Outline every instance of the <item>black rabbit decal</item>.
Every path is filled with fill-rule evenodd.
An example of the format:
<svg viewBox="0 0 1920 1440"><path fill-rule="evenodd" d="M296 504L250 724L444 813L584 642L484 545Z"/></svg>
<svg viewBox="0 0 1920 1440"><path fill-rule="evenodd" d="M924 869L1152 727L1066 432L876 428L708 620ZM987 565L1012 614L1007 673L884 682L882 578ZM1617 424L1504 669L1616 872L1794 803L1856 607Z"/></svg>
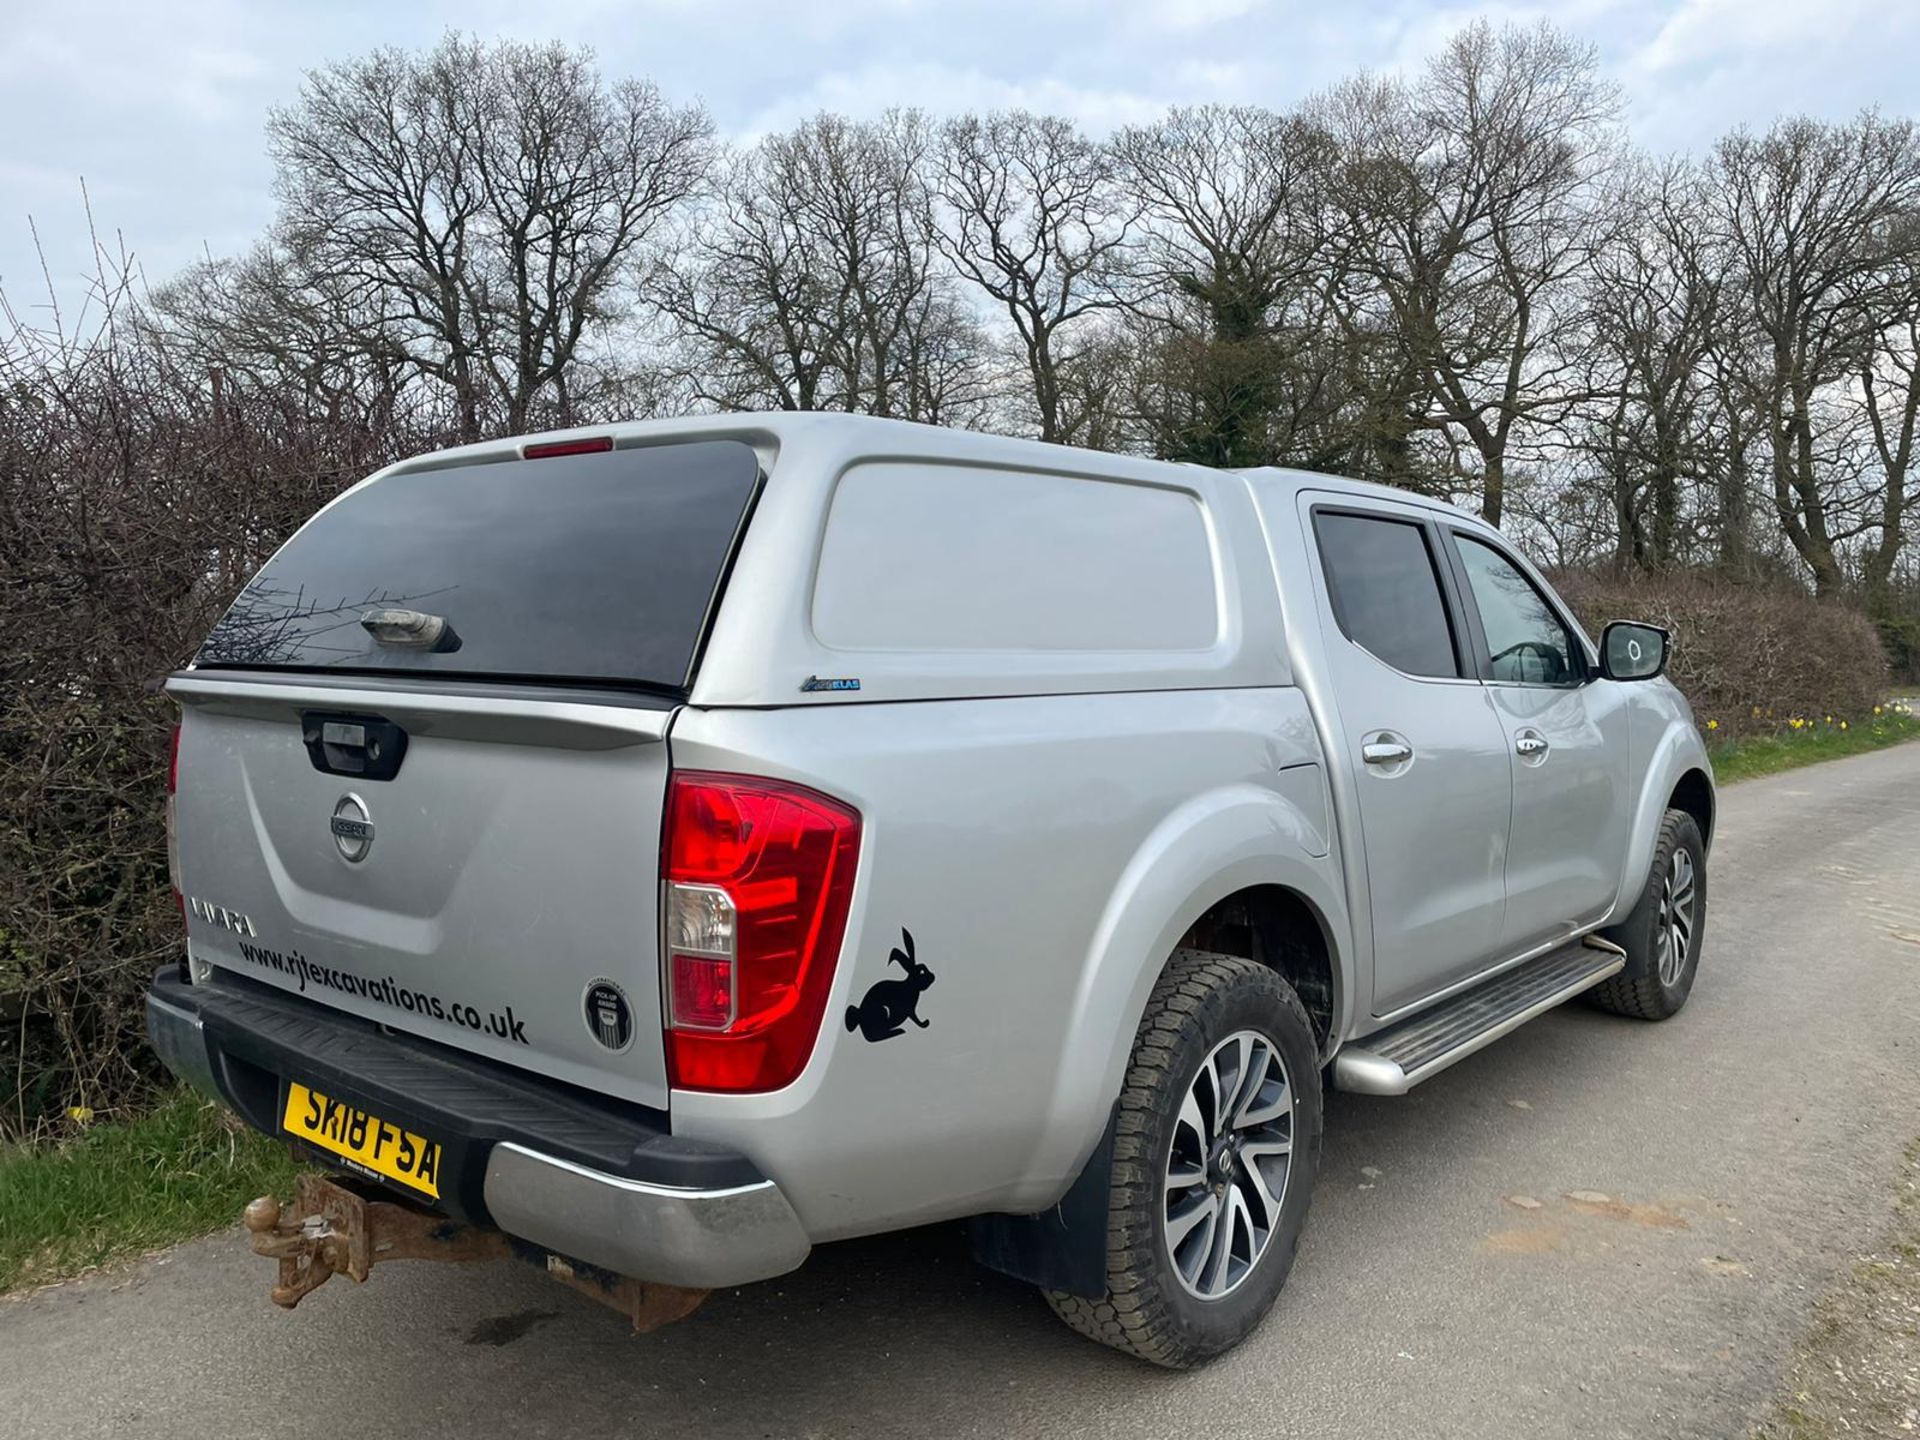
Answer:
<svg viewBox="0 0 1920 1440"><path fill-rule="evenodd" d="M846 1027L849 1032L857 1030L870 1042L877 1042L902 1034L904 1023L910 1021L919 1028L928 1028L930 1023L916 1014L920 996L935 982L933 972L915 959L913 937L903 926L902 937L904 948L894 948L889 955L889 963L898 963L906 973L905 979L884 979L873 983L858 1006L849 1006L846 1013Z"/></svg>

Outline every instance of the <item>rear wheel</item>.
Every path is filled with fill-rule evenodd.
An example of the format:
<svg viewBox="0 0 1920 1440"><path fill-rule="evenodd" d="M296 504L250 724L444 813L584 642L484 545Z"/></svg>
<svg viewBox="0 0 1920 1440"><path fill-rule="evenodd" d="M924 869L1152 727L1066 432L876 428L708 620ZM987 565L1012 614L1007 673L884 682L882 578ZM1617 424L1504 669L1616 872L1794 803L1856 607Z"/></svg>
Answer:
<svg viewBox="0 0 1920 1440"><path fill-rule="evenodd" d="M1620 973L1587 993L1594 1004L1613 1013L1650 1020L1668 1019L1684 1006L1694 983L1705 933L1706 907L1706 872L1703 840L1696 819L1682 810L1669 810L1665 814L1643 893L1625 922L1602 933L1626 950L1629 961Z"/></svg>
<svg viewBox="0 0 1920 1440"><path fill-rule="evenodd" d="M1118 1110L1108 1214L1106 1294L1097 1300L1048 1290L1049 1303L1067 1324L1099 1342L1169 1368L1189 1368L1224 1352L1250 1332L1270 1309L1290 1270L1317 1173L1322 1118L1317 1043L1307 1014L1290 986L1275 971L1246 959L1181 949L1160 976L1138 1033Z"/></svg>

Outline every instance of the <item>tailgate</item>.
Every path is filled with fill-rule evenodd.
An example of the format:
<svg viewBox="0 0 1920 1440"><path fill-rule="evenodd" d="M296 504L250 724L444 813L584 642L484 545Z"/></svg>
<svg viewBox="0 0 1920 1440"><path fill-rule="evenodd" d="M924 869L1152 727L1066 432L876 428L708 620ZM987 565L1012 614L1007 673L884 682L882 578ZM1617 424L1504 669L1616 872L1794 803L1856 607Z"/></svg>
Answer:
<svg viewBox="0 0 1920 1440"><path fill-rule="evenodd" d="M180 886L188 901L188 948L193 959L434 1041L653 1107L667 1106L658 982L658 849L667 775L668 706L421 687L419 692L203 671L176 675L167 688L184 705L176 801ZM341 751L384 736L390 759L398 733L405 747L391 778L327 772Z"/></svg>

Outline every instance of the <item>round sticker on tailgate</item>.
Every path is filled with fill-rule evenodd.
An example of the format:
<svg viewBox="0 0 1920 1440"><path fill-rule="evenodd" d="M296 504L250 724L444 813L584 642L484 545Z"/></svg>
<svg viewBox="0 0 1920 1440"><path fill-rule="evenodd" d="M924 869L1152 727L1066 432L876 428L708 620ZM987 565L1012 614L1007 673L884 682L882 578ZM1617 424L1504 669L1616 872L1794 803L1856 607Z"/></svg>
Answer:
<svg viewBox="0 0 1920 1440"><path fill-rule="evenodd" d="M583 997L585 1021L595 1040L610 1051L623 1052L631 1045L634 1032L632 1011L624 991L615 983L606 979L596 979L587 986Z"/></svg>

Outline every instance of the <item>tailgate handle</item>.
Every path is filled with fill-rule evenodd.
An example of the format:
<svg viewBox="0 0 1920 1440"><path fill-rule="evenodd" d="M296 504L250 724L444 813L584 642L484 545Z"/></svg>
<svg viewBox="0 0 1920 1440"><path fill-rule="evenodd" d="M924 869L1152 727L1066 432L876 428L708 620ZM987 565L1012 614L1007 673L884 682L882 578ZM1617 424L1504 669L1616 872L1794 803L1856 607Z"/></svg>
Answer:
<svg viewBox="0 0 1920 1440"><path fill-rule="evenodd" d="M396 776L408 747L407 731L383 717L308 711L302 713L302 739L315 769L324 773L377 781L391 780Z"/></svg>

